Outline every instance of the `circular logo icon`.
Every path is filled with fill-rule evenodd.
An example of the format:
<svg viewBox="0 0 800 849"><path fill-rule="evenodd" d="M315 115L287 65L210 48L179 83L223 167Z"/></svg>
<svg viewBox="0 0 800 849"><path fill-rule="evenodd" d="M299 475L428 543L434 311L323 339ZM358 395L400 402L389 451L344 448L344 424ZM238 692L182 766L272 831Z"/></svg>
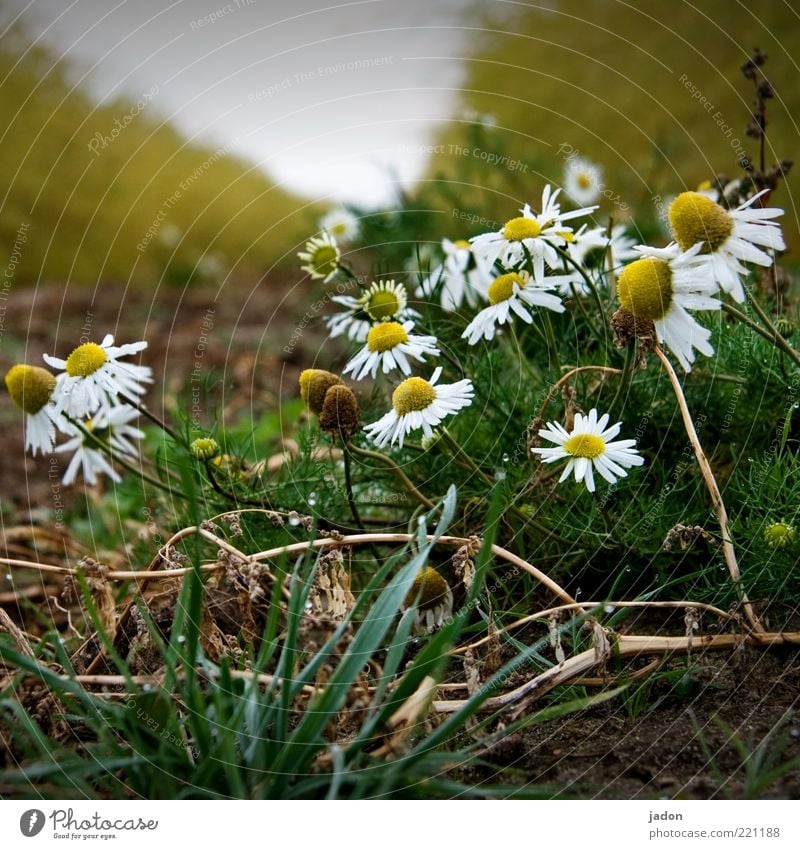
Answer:
<svg viewBox="0 0 800 849"><path fill-rule="evenodd" d="M45 825L45 815L41 810L35 809L30 809L22 814L20 821L20 830L23 835L29 837L33 837L39 834Z"/></svg>

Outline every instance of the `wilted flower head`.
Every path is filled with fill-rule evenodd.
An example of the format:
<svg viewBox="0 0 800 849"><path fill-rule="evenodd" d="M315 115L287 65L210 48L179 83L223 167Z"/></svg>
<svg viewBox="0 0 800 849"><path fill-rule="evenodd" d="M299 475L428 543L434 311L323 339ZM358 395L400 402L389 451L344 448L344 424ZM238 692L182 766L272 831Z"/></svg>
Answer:
<svg viewBox="0 0 800 849"><path fill-rule="evenodd" d="M306 369L300 374L299 381L301 396L311 411L317 415L321 413L326 393L334 385L342 384L341 378L331 372L319 369Z"/></svg>

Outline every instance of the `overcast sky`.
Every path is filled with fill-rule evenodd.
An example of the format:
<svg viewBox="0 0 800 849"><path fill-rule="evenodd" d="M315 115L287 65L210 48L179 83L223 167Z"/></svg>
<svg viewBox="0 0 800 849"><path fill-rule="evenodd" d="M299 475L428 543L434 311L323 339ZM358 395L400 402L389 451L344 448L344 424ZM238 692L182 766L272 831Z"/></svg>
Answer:
<svg viewBox="0 0 800 849"><path fill-rule="evenodd" d="M261 164L278 181L313 198L337 198L375 205L392 197L392 173L408 184L425 167L425 149L437 124L453 116L455 93L464 78L461 57L469 54L476 37L471 17L464 13L471 0L355 0L351 2L312 0L164 0L0 0L4 25L17 16L32 41L41 40L75 63L94 97L99 100L125 94L135 99L157 88L146 109L172 120L186 134L214 143L234 143L233 150ZM490 4L500 10L511 7L502 3Z"/></svg>

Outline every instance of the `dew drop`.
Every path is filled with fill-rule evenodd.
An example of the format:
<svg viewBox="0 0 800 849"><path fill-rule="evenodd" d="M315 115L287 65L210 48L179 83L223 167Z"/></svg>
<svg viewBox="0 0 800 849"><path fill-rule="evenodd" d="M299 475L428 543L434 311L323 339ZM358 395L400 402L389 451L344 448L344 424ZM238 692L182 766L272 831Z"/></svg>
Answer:
<svg viewBox="0 0 800 849"><path fill-rule="evenodd" d="M508 463L510 459L509 455L506 453L504 453L502 457L502 462L504 463Z"/></svg>
<svg viewBox="0 0 800 849"><path fill-rule="evenodd" d="M13 578L11 574L6 574L6 576L5 577L8 582L13 582Z"/></svg>
<svg viewBox="0 0 800 849"><path fill-rule="evenodd" d="M612 604L608 604L604 606L604 611L609 614L615 612L615 608Z"/></svg>
<svg viewBox="0 0 800 849"><path fill-rule="evenodd" d="M498 470L494 472L494 477L496 481L502 481L506 479L507 475L504 470Z"/></svg>
<svg viewBox="0 0 800 849"><path fill-rule="evenodd" d="M310 507L314 507L316 505L317 501L317 495L315 492L311 492L308 497L308 504Z"/></svg>
<svg viewBox="0 0 800 849"><path fill-rule="evenodd" d="M182 644L186 642L186 637L183 635L179 635L177 638L177 643Z"/></svg>
<svg viewBox="0 0 800 849"><path fill-rule="evenodd" d="M292 511L289 515L288 520L289 525L295 527L300 524L300 518L296 512Z"/></svg>

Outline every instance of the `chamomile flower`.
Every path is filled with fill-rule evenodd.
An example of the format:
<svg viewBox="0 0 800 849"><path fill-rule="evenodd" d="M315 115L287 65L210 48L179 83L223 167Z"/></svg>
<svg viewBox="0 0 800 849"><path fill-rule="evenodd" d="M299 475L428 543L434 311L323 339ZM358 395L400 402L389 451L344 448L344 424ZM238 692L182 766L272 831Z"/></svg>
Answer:
<svg viewBox="0 0 800 849"><path fill-rule="evenodd" d="M595 492L594 470L598 472L607 482L614 484L619 478L627 476L626 468L643 465L644 459L635 449L636 441L632 439L612 441L620 432L620 422L608 428L609 415L605 414L598 419L598 411L593 408L586 417L576 412L572 431L568 432L561 424L552 422L538 432L540 437L556 444L556 447L537 447L531 449L533 453L539 455L544 463L551 463L563 459L569 459L558 482L563 482L572 472L577 482L584 481L589 492Z"/></svg>
<svg viewBox="0 0 800 849"><path fill-rule="evenodd" d="M19 364L13 366L5 376L5 381L10 397L24 412L25 449L30 448L34 457L39 451L43 454L51 452L54 444L56 427L63 431L66 421L56 413L52 398L56 383L55 376L41 367Z"/></svg>
<svg viewBox="0 0 800 849"><path fill-rule="evenodd" d="M330 211L323 216L319 223L320 228L343 243L351 242L358 236L359 230L359 220L354 214L344 207L339 207Z"/></svg>
<svg viewBox="0 0 800 849"><path fill-rule="evenodd" d="M577 205L590 204L597 200L603 188L602 177L602 171L599 166L582 157L574 157L567 160L564 175L564 191Z"/></svg>
<svg viewBox="0 0 800 849"><path fill-rule="evenodd" d="M302 270L308 273L312 279L319 279L326 283L334 277L339 268L341 254L334 237L325 231L321 236L309 239L306 243L304 251L298 252L297 257L306 264L301 266Z"/></svg>
<svg viewBox="0 0 800 849"><path fill-rule="evenodd" d="M391 280L375 282L358 298L346 295L331 298L332 302L345 307L343 311L325 319L331 338L344 335L356 342L365 342L371 327L376 323L382 321L396 321L400 322L419 317L419 313L408 307L408 296L405 286Z"/></svg>
<svg viewBox="0 0 800 849"><path fill-rule="evenodd" d="M111 408L103 410L94 417L83 422L83 427L97 439L108 445L114 453L130 458L135 458L139 451L131 440L142 440L145 434L131 423L138 418L138 411L128 405L121 404ZM105 475L118 483L122 479L111 464L108 458L84 432L74 425L70 425L68 432L73 438L54 449L58 453L74 452L63 477L63 484L69 486L76 480L80 471L87 485L97 484L98 475Z"/></svg>
<svg viewBox="0 0 800 849"><path fill-rule="evenodd" d="M638 247L641 257L624 268L618 279L617 292L621 305L638 319L653 321L658 341L666 344L686 372L690 371L695 358L695 349L708 357L715 352L709 342L711 332L697 323L687 310L720 310L721 302L712 296L719 293L708 258L700 255L701 244L683 252L677 245L673 244L664 249Z"/></svg>
<svg viewBox="0 0 800 849"><path fill-rule="evenodd" d="M777 548L785 548L789 547L793 544L796 537L796 532L794 527L783 519L782 521L771 523L765 528L764 533L765 540L770 547Z"/></svg>
<svg viewBox="0 0 800 849"><path fill-rule="evenodd" d="M474 253L484 261L487 267L492 267L497 260L506 268L517 268L530 256L533 262L534 276L540 283L544 276L544 263L555 269L559 264L559 256L555 246L563 246L567 243L563 234L572 230L564 222L590 213L598 207L594 206L562 213L556 200L561 190L554 191L549 185L544 188L542 199L542 211L536 215L527 203L521 210L522 215L507 221L501 229L493 233L482 234L471 239Z"/></svg>
<svg viewBox="0 0 800 849"><path fill-rule="evenodd" d="M467 339L469 345L475 345L482 339L490 340L494 338L497 327L506 324L516 315L528 324L532 323L533 317L528 307L542 307L558 312L563 312L565 308L560 298L550 290L566 282L561 276L544 278L542 285L536 283L525 270L500 275L488 287L489 306L480 311L463 332L462 337Z"/></svg>
<svg viewBox="0 0 800 849"><path fill-rule="evenodd" d="M421 570L415 578L402 606L403 611L415 606L417 611L414 626L416 632L431 632L441 627L452 614L453 606L453 594L445 578L433 567L427 566Z"/></svg>
<svg viewBox="0 0 800 849"><path fill-rule="evenodd" d="M412 321L401 323L393 321L376 323L369 329L365 347L354 356L343 370L343 374L352 373L353 379L360 380L367 376L376 377L379 367L385 375L396 369L408 376L411 372L409 357L423 363L426 354L438 356L440 352L436 345L436 337L411 334L414 325Z"/></svg>
<svg viewBox="0 0 800 849"><path fill-rule="evenodd" d="M449 312L456 311L464 301L471 307L477 306L481 298L485 299L492 276L489 268L481 258L475 254L470 243L465 240L452 241L444 238L441 244L446 257L440 265L433 269L416 291L417 297L431 297L438 294L442 308Z"/></svg>
<svg viewBox="0 0 800 849"><path fill-rule="evenodd" d="M63 370L58 376L54 398L56 410L75 418L90 416L102 409L108 410L115 405L119 395L132 399L145 393L144 383L153 383L151 368L122 362L121 358L139 353L147 347L147 342L143 341L114 346L114 337L108 333L99 345L95 343L84 343L73 350L66 360L44 354L44 361L53 368Z"/></svg>
<svg viewBox="0 0 800 849"><path fill-rule="evenodd" d="M436 384L443 370L439 366L429 381L416 376L405 379L394 391L392 397L393 409L377 421L365 427L367 433L379 447L397 442L402 447L406 435L414 430L423 429L423 437L432 437L433 428L437 427L446 416L453 414L472 403L474 389L471 380L464 379L452 384Z"/></svg>
<svg viewBox="0 0 800 849"><path fill-rule="evenodd" d="M702 243L702 252L710 257L716 279L722 289L738 302L743 302L745 295L741 278L747 275L747 269L740 263L747 262L766 267L772 266L773 257L763 249L784 250L785 244L779 223L771 220L784 213L782 209L753 207L754 203L770 190L764 189L733 210L727 210L703 194L696 192L683 192L670 205L668 215L673 237L684 251L698 242Z"/></svg>

